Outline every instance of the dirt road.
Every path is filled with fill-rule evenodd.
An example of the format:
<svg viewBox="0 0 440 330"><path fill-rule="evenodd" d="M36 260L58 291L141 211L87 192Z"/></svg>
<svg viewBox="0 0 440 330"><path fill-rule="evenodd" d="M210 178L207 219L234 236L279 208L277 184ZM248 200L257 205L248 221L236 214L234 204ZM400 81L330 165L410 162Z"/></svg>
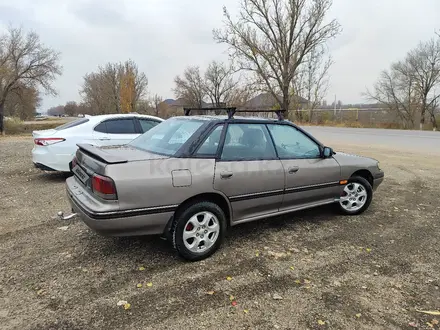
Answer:
<svg viewBox="0 0 440 330"><path fill-rule="evenodd" d="M354 146L331 143L336 149L379 158L387 177L375 195L371 208L363 215L352 217L339 216L329 207L293 214L233 228L221 250L208 260L197 263L187 263L177 258L168 244L158 238L107 238L96 235L78 220L68 223L61 223L51 218L60 210L68 210L64 189L64 176L56 174L45 174L33 168L30 157L32 143L29 138L1 138L0 143L0 329L297 329L411 329L415 326L424 329L438 328L433 316L422 314L415 310L440 310L440 189L440 156L404 154L371 145L358 150ZM127 311L116 303L123 299L131 305Z"/></svg>

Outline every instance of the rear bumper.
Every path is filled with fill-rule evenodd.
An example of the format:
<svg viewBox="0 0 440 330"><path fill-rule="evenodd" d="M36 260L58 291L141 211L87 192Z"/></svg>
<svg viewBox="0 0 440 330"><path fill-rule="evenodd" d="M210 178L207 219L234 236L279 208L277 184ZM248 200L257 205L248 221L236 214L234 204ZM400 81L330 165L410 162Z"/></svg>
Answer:
<svg viewBox="0 0 440 330"><path fill-rule="evenodd" d="M34 163L34 167L40 169L44 171L58 171L45 165L40 163Z"/></svg>
<svg viewBox="0 0 440 330"><path fill-rule="evenodd" d="M137 210L101 212L89 209L84 204L81 199L88 199L86 194L72 191L72 185L77 186L74 182L75 178L67 178L67 193L73 212L78 214L78 215L86 225L94 231L105 236L129 236L152 235L159 235L163 234L169 220L174 215L174 208L168 207L162 207L154 209L149 209Z"/></svg>
<svg viewBox="0 0 440 330"><path fill-rule="evenodd" d="M70 171L69 164L72 160L74 156L74 153L70 154L59 154L53 153L49 147L35 147L32 151L32 158L33 162L37 168L48 171L55 171L68 172Z"/></svg>

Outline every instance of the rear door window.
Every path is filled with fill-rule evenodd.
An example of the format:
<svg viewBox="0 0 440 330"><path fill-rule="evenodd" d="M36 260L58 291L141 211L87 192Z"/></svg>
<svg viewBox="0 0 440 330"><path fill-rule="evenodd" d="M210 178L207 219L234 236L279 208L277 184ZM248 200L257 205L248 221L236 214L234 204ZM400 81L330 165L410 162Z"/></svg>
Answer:
<svg viewBox="0 0 440 330"><path fill-rule="evenodd" d="M106 124L105 122L101 122L100 124L96 126L94 130L98 132L105 133L107 133L107 129Z"/></svg>
<svg viewBox="0 0 440 330"><path fill-rule="evenodd" d="M210 134L199 148L196 154L199 156L214 156L218 153L217 152L220 142L221 134L223 129L223 125L219 125Z"/></svg>
<svg viewBox="0 0 440 330"><path fill-rule="evenodd" d="M250 160L267 160L276 159L276 153L268 131L264 124L228 124L224 145L221 157L221 160L227 161Z"/></svg>
<svg viewBox="0 0 440 330"><path fill-rule="evenodd" d="M139 134L136 132L134 120L130 118L130 119L126 118L128 119L119 119L109 120L105 122L108 134Z"/></svg>

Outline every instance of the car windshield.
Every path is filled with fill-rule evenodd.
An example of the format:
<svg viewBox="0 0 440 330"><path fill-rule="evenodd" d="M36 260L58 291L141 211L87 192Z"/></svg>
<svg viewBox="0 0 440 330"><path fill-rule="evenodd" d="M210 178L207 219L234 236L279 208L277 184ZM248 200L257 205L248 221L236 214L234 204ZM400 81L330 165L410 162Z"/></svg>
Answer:
<svg viewBox="0 0 440 330"><path fill-rule="evenodd" d="M187 142L192 135L202 126L204 122L199 120L177 119L172 118L165 121L154 127L129 143L132 147L150 152L171 156L175 155L182 145Z"/></svg>

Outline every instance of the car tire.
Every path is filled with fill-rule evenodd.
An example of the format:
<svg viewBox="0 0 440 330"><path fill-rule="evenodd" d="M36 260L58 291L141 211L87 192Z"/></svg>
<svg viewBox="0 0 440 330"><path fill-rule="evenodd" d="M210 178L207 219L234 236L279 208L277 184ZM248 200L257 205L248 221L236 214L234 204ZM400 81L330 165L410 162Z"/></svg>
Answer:
<svg viewBox="0 0 440 330"><path fill-rule="evenodd" d="M212 255L221 245L225 235L226 229L226 218L224 212L217 204L206 201L201 201L192 204L181 211L175 217L172 228L172 240L174 248L180 256L189 261L197 261L205 259Z"/></svg>
<svg viewBox="0 0 440 330"><path fill-rule="evenodd" d="M345 215L357 215L362 213L367 210L371 203L373 195L373 190L371 184L365 178L358 176L352 176L348 181L344 188L343 194L338 202L339 211ZM364 196L364 199L361 199L361 196ZM351 205L353 207L348 207Z"/></svg>

